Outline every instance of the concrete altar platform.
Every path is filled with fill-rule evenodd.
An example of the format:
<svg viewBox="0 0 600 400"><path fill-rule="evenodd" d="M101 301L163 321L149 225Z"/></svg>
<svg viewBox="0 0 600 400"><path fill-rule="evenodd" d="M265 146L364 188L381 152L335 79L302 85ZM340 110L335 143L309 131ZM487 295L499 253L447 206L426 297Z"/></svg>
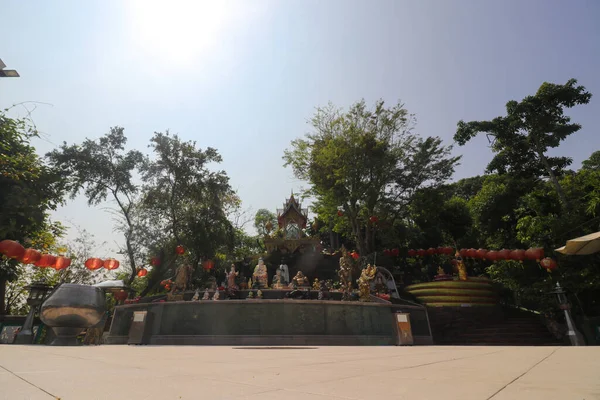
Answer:
<svg viewBox="0 0 600 400"><path fill-rule="evenodd" d="M276 349L252 348L169 346L109 346L63 347L0 345L0 400L81 400L104 399L153 400L372 400L376 399L419 400L591 400L600 398L600 347L358 347L280 348Z"/></svg>
<svg viewBox="0 0 600 400"><path fill-rule="evenodd" d="M426 311L423 306L374 303L286 299L268 300L187 301L131 304L116 307L106 344L127 344L134 311L148 311L148 344L175 345L396 345L397 339L395 312L409 312L415 344L433 344Z"/></svg>

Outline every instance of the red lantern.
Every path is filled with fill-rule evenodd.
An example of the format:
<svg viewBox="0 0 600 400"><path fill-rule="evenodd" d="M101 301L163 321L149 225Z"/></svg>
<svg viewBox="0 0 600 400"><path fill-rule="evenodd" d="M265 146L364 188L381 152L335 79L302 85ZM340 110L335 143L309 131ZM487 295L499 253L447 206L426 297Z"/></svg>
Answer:
<svg viewBox="0 0 600 400"><path fill-rule="evenodd" d="M391 256L391 251L388 249L386 249L383 251L384 255L389 256Z"/></svg>
<svg viewBox="0 0 600 400"><path fill-rule="evenodd" d="M526 257L525 254L526 253L525 250L519 249L518 249L510 252L510 259L516 261L522 262Z"/></svg>
<svg viewBox="0 0 600 400"><path fill-rule="evenodd" d="M422 249L418 249L417 252L417 256L423 257L427 254L426 250Z"/></svg>
<svg viewBox="0 0 600 400"><path fill-rule="evenodd" d="M103 265L105 269L109 270L113 270L118 268L120 264L117 260L109 258L105 260Z"/></svg>
<svg viewBox="0 0 600 400"><path fill-rule="evenodd" d="M428 248L426 251L427 255L435 255L437 253L437 249L433 248Z"/></svg>
<svg viewBox="0 0 600 400"><path fill-rule="evenodd" d="M166 286L168 282L167 280L162 280L160 283L161 286Z"/></svg>
<svg viewBox="0 0 600 400"><path fill-rule="evenodd" d="M114 292L113 295L116 301L123 301L127 299L128 295L129 294L125 291L117 291L119 292Z"/></svg>
<svg viewBox="0 0 600 400"><path fill-rule="evenodd" d="M494 261L498 260L498 251L497 251L492 250L487 252L486 257L489 260Z"/></svg>
<svg viewBox="0 0 600 400"><path fill-rule="evenodd" d="M25 248L19 243L15 241L11 240L4 240L0 242L0 252L6 256L6 257L16 259L20 259L24 256L25 252Z"/></svg>
<svg viewBox="0 0 600 400"><path fill-rule="evenodd" d="M459 250L459 254L462 258L466 258L467 257L468 249L464 249L464 248Z"/></svg>
<svg viewBox="0 0 600 400"><path fill-rule="evenodd" d="M41 268L44 268L53 266L56 260L56 257L48 254L42 254L40 258L34 265Z"/></svg>
<svg viewBox="0 0 600 400"><path fill-rule="evenodd" d="M476 252L476 258L483 259L485 259L487 255L488 251L480 248Z"/></svg>
<svg viewBox="0 0 600 400"><path fill-rule="evenodd" d="M337 216L340 217L341 217L345 214L340 210L337 211Z"/></svg>
<svg viewBox="0 0 600 400"><path fill-rule="evenodd" d="M90 270L97 270L103 267L104 263L103 259L97 258L90 258L84 263L85 267L89 269Z"/></svg>
<svg viewBox="0 0 600 400"><path fill-rule="evenodd" d="M400 252L398 248L395 248L391 250L391 255L395 257L399 256Z"/></svg>
<svg viewBox="0 0 600 400"><path fill-rule="evenodd" d="M137 273L138 278L139 277L143 277L146 276L148 272L147 269L143 268L140 268Z"/></svg>
<svg viewBox="0 0 600 400"><path fill-rule="evenodd" d="M477 250L473 248L469 248L467 252L467 257L473 258L477 258L478 257Z"/></svg>
<svg viewBox="0 0 600 400"><path fill-rule="evenodd" d="M417 253L416 250L412 249L409 249L407 253L409 257L415 257Z"/></svg>
<svg viewBox="0 0 600 400"><path fill-rule="evenodd" d="M185 253L185 250L183 246L182 245L178 245L176 248L176 253L179 255L181 255Z"/></svg>
<svg viewBox="0 0 600 400"><path fill-rule="evenodd" d="M554 259L547 257L540 261L540 265L544 268L548 270L548 272L550 272L558 268L557 263Z"/></svg>
<svg viewBox="0 0 600 400"><path fill-rule="evenodd" d="M63 256L58 256L55 261L53 265L53 266L57 271L59 270L66 269L71 263L71 259Z"/></svg>
<svg viewBox="0 0 600 400"><path fill-rule="evenodd" d="M449 256L454 255L455 251L453 247L446 247L444 253Z"/></svg>
<svg viewBox="0 0 600 400"><path fill-rule="evenodd" d="M377 216L371 216L369 219L370 222L374 224L376 224L379 220Z"/></svg>
<svg viewBox="0 0 600 400"><path fill-rule="evenodd" d="M354 251L350 254L352 258L356 260L356 259L360 258L360 255L355 251Z"/></svg>
<svg viewBox="0 0 600 400"><path fill-rule="evenodd" d="M34 249L29 248L25 250L23 257L21 257L20 261L25 264L34 264L38 261L39 261L42 256L40 252Z"/></svg>
<svg viewBox="0 0 600 400"><path fill-rule="evenodd" d="M158 266L160 263L160 259L157 257L153 257L150 262L152 266Z"/></svg>
<svg viewBox="0 0 600 400"><path fill-rule="evenodd" d="M540 260L544 258L544 249L542 248L529 248L525 253L525 255L526 259L531 260L535 260L539 262Z"/></svg>
<svg viewBox="0 0 600 400"><path fill-rule="evenodd" d="M214 262L211 260L207 260L203 262L203 269L208 271L214 269Z"/></svg>
<svg viewBox="0 0 600 400"><path fill-rule="evenodd" d="M498 260L509 260L511 251L507 249L503 249L499 251L498 252Z"/></svg>

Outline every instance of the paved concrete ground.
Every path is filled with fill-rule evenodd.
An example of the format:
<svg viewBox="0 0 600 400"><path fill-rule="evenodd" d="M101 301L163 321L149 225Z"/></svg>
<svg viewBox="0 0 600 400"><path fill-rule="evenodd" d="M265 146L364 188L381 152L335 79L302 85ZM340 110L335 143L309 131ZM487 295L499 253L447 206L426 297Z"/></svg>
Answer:
<svg viewBox="0 0 600 400"><path fill-rule="evenodd" d="M362 347L278 348L244 348L179 346L108 346L65 348L38 346L0 345L0 399L136 399L195 399L284 400L291 399L314 400L384 399L537 400L584 400L600 399L600 347Z"/></svg>

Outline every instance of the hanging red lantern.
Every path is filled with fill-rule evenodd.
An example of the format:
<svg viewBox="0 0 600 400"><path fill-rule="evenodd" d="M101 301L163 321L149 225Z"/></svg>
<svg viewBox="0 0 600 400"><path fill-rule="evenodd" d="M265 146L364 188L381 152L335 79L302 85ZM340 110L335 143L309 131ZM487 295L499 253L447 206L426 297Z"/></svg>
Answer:
<svg viewBox="0 0 600 400"><path fill-rule="evenodd" d="M103 267L104 263L103 259L97 258L91 258L87 260L86 260L84 264L87 269L92 270L97 270Z"/></svg>
<svg viewBox="0 0 600 400"><path fill-rule="evenodd" d="M158 266L160 263L160 259L157 257L152 257L150 261L150 264L153 266Z"/></svg>
<svg viewBox="0 0 600 400"><path fill-rule="evenodd" d="M339 210L337 212L337 216L340 217L342 217L344 215L343 211Z"/></svg>
<svg viewBox="0 0 600 400"><path fill-rule="evenodd" d="M497 251L492 250L487 252L486 257L489 260L494 261L498 260L498 251Z"/></svg>
<svg viewBox="0 0 600 400"><path fill-rule="evenodd" d="M499 251L498 252L498 260L509 260L510 258L510 253L511 251L507 249L503 249Z"/></svg>
<svg viewBox="0 0 600 400"><path fill-rule="evenodd" d="M477 258L477 250L473 248L471 248L467 250L467 257L472 258Z"/></svg>
<svg viewBox="0 0 600 400"><path fill-rule="evenodd" d="M137 273L138 278L139 277L143 277L147 275L148 271L148 270L144 268L140 268Z"/></svg>
<svg viewBox="0 0 600 400"><path fill-rule="evenodd" d="M54 269L59 270L65 269L70 266L71 262L71 259L63 256L57 256L53 265Z"/></svg>
<svg viewBox="0 0 600 400"><path fill-rule="evenodd" d="M127 299L128 295L129 294L125 291L118 291L113 293L115 300L119 301L123 301Z"/></svg>
<svg viewBox="0 0 600 400"><path fill-rule="evenodd" d="M400 252L398 248L395 248L391 250L391 254L394 258L395 257L399 256Z"/></svg>
<svg viewBox="0 0 600 400"><path fill-rule="evenodd" d="M208 271L214 269L214 262L211 260L205 260L203 263L203 269Z"/></svg>
<svg viewBox="0 0 600 400"><path fill-rule="evenodd" d="M476 251L476 258L483 259L485 259L487 255L488 251L485 249L481 249L481 248L477 250Z"/></svg>
<svg viewBox="0 0 600 400"><path fill-rule="evenodd" d="M36 266L42 268L44 268L53 266L56 260L56 257L48 254L43 254L38 261L33 264Z"/></svg>
<svg viewBox="0 0 600 400"><path fill-rule="evenodd" d="M360 255L355 251L354 251L350 254L352 258L356 260L356 259L360 258Z"/></svg>
<svg viewBox="0 0 600 400"><path fill-rule="evenodd" d="M20 261L25 264L34 264L38 261L39 261L42 255L40 252L34 249L30 248L27 248L29 249L26 249L23 256L21 257Z"/></svg>
<svg viewBox="0 0 600 400"><path fill-rule="evenodd" d="M525 253L525 255L526 259L531 260L535 260L539 262L540 260L544 258L544 249L542 248L529 248Z"/></svg>
<svg viewBox="0 0 600 400"><path fill-rule="evenodd" d="M544 258L540 261L540 265L544 268L548 270L548 272L550 272L557 269L558 266L556 261L554 259L547 257L545 258Z"/></svg>
<svg viewBox="0 0 600 400"><path fill-rule="evenodd" d="M517 250L512 250L510 253L510 259L516 261L522 262L526 257L525 255L526 251L521 249L515 249Z"/></svg>
<svg viewBox="0 0 600 400"><path fill-rule="evenodd" d="M422 249L418 249L417 252L417 256L423 257L427 254L426 250Z"/></svg>
<svg viewBox="0 0 600 400"><path fill-rule="evenodd" d="M369 219L369 221L373 224L375 224L380 221L379 220L377 216L371 216Z"/></svg>
<svg viewBox="0 0 600 400"><path fill-rule="evenodd" d="M386 249L383 251L384 255L389 256L391 256L391 251L388 249Z"/></svg>
<svg viewBox="0 0 600 400"><path fill-rule="evenodd" d="M183 255L185 252L185 250L183 246L182 245L178 245L176 248L176 254L181 255Z"/></svg>
<svg viewBox="0 0 600 400"><path fill-rule="evenodd" d="M413 249L409 249L407 253L409 257L415 257L417 255L417 251Z"/></svg>
<svg viewBox="0 0 600 400"><path fill-rule="evenodd" d="M25 248L19 243L15 241L11 240L4 240L0 242L0 253L4 254L7 258L20 259L24 256L25 252Z"/></svg>
<svg viewBox="0 0 600 400"><path fill-rule="evenodd" d="M118 268L120 264L119 261L118 261L114 259L110 258L105 260L103 265L105 269L109 270L113 270Z"/></svg>
<svg viewBox="0 0 600 400"><path fill-rule="evenodd" d="M434 248L428 248L426 251L427 255L435 255L437 252L438 251Z"/></svg>
<svg viewBox="0 0 600 400"><path fill-rule="evenodd" d="M454 255L455 251L453 247L446 247L444 253L444 254L449 255L449 256Z"/></svg>

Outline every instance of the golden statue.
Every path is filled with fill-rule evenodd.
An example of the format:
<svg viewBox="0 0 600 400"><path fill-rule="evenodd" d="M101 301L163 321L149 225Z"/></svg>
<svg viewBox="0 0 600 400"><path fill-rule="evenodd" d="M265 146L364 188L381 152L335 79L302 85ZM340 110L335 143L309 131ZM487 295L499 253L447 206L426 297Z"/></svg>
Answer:
<svg viewBox="0 0 600 400"><path fill-rule="evenodd" d="M313 290L317 290L317 292L320 288L320 283L318 278L315 278L312 285Z"/></svg>
<svg viewBox="0 0 600 400"><path fill-rule="evenodd" d="M367 302L371 301L370 298L370 282L374 279L377 272L377 267L368 263L367 267L362 270L361 275L357 282L359 286L359 300L363 302Z"/></svg>
<svg viewBox="0 0 600 400"><path fill-rule="evenodd" d="M437 270L437 275L441 276L446 274L445 273L445 272L441 266L439 266Z"/></svg>
<svg viewBox="0 0 600 400"><path fill-rule="evenodd" d="M459 280L464 281L468 280L467 279L467 270L463 260L458 251L455 253L455 257L457 261L457 266L459 278Z"/></svg>
<svg viewBox="0 0 600 400"><path fill-rule="evenodd" d="M301 272L303 271L298 271L296 275L292 278L290 286L291 288L293 283L294 284L298 287L304 287L309 286L309 282L307 277Z"/></svg>
<svg viewBox="0 0 600 400"><path fill-rule="evenodd" d="M263 289L268 288L268 283L267 268L262 258L260 258L254 270L252 278L253 278L254 282L258 289Z"/></svg>
<svg viewBox="0 0 600 400"><path fill-rule="evenodd" d="M338 276L340 277L342 294L342 301L349 301L351 296L352 288L352 259L343 245L341 251L342 255L339 261L339 265Z"/></svg>

